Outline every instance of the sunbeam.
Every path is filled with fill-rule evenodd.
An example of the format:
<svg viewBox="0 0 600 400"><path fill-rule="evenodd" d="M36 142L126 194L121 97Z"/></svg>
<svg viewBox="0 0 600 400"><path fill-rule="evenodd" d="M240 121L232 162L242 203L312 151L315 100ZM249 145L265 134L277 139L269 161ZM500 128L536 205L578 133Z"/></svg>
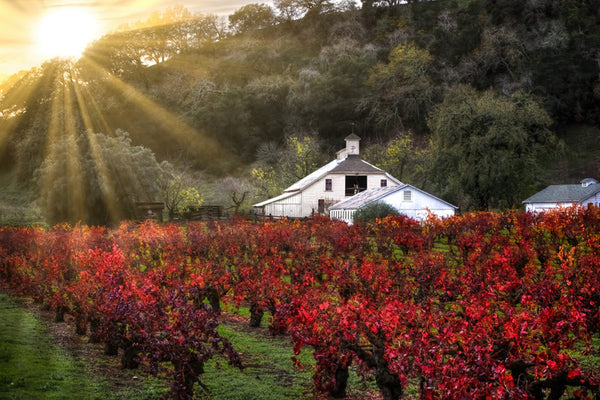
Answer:
<svg viewBox="0 0 600 400"><path fill-rule="evenodd" d="M119 206L117 199L115 184L114 180L110 173L98 144L96 138L93 134L95 126L92 121L92 117L88 105L92 107L96 115L99 115L104 133L109 131L109 126L103 116L97 112L97 104L92 96L86 96L85 100L80 85L75 84L74 89L78 102L85 128L87 138L90 144L91 151L99 176L101 183L100 187L104 201L107 207L109 214L109 219L115 222L125 217L122 209ZM84 88L83 92L88 93Z"/></svg>
<svg viewBox="0 0 600 400"><path fill-rule="evenodd" d="M15 82L13 87L0 93L5 110L1 110L0 150L12 151L11 159L16 162L18 179L34 179L40 194L40 207L46 215L53 215L55 220L75 222L79 219L89 222L92 214L95 221L108 221L116 223L135 214L135 202L160 201L158 181L163 176L162 170L150 148L164 154L164 149L176 149L175 158L188 157L196 163L211 166L228 159L230 155L216 139L210 137L158 103L142 90L120 78L119 61L93 57L94 46L78 61L56 58L31 71ZM147 73L149 66L139 65L140 71ZM110 71L104 68L105 64L118 69ZM143 142L147 147L138 146L134 142ZM121 48L120 43L112 43L113 47ZM144 163L151 159L151 169ZM118 34L108 39L122 38Z"/></svg>
<svg viewBox="0 0 600 400"><path fill-rule="evenodd" d="M112 89L122 97L130 101L144 112L144 116L158 126L164 131L169 132L170 137L185 149L192 150L191 153L199 156L197 157L211 157L215 160L226 156L223 147L215 140L208 137L188 124L182 121L180 117L172 113L159 104L150 99L134 87L126 83L112 74L109 74L102 66L90 59L86 59L88 66L95 69L97 73L109 75L106 82L111 89Z"/></svg>
<svg viewBox="0 0 600 400"><path fill-rule="evenodd" d="M68 73L63 73L55 81L55 90L58 94L52 98L52 102L47 144L45 153L50 161L55 163L54 168L47 168L41 180L43 186L42 193L57 193L51 189L59 181L66 187L61 188L67 191L67 207L74 211L74 215L82 215L85 208L85 201L82 190L84 186L81 171L79 152L76 141L76 133L75 121L72 111L73 106L70 96L70 90L72 83L72 76ZM51 202L60 201L59 199L50 198L45 200Z"/></svg>

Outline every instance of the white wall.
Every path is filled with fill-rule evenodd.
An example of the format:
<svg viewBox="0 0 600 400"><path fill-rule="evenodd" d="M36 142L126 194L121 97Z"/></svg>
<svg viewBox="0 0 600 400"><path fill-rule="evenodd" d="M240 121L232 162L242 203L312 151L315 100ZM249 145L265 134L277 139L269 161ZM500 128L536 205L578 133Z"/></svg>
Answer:
<svg viewBox="0 0 600 400"><path fill-rule="evenodd" d="M600 206L600 192L598 193L597 193L593 196L587 199L583 202L582 201L582 205L586 206L590 203L592 203L596 206Z"/></svg>
<svg viewBox="0 0 600 400"><path fill-rule="evenodd" d="M566 208L571 207L579 203L527 203L526 206L526 212L537 212L548 211L560 208ZM584 207L591 203L596 206L600 206L600 193L597 194L581 202L578 204Z"/></svg>
<svg viewBox="0 0 600 400"><path fill-rule="evenodd" d="M272 203L270 203L264 206L264 216L269 217L269 216L276 217L282 217L286 216L292 218L297 218L302 217L302 212L301 201L302 197L300 193L289 197Z"/></svg>
<svg viewBox="0 0 600 400"><path fill-rule="evenodd" d="M455 209L451 206L418 190L409 187L391 194L386 197L382 200L396 209L401 213L417 220L422 220L427 217L428 213L431 213L441 218L455 215ZM411 201L405 201L404 199L404 191L411 191Z"/></svg>
<svg viewBox="0 0 600 400"><path fill-rule="evenodd" d="M573 205L573 203L530 203L526 204L526 212L536 212L547 211L557 209L563 207L569 207Z"/></svg>

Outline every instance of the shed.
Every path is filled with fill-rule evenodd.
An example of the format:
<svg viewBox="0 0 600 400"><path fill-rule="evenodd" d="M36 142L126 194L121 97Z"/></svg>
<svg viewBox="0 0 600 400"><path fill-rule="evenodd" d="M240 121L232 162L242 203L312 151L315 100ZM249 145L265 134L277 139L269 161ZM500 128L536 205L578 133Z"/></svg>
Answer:
<svg viewBox="0 0 600 400"><path fill-rule="evenodd" d="M163 211L165 206L163 202L138 202L136 204L138 219L143 220L151 219L156 220L159 222L163 222Z"/></svg>
<svg viewBox="0 0 600 400"><path fill-rule="evenodd" d="M402 214L420 221L424 219L431 213L441 218L446 217L453 216L458 208L451 204L409 184L403 184L398 186L377 188L367 190L353 196L330 207L330 218L344 221L348 223L352 223L354 214L358 209L375 202L385 202Z"/></svg>
<svg viewBox="0 0 600 400"><path fill-rule="evenodd" d="M540 191L523 201L527 212L538 212L576 205L587 206L591 204L596 206L600 206L600 184L596 179L590 178L585 178L578 184L551 185Z"/></svg>

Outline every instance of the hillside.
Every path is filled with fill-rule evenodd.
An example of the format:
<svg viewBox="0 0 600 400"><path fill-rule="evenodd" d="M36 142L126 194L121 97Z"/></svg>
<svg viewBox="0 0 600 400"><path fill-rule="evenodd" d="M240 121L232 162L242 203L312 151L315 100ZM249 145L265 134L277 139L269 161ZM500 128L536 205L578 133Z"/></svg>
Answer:
<svg viewBox="0 0 600 400"><path fill-rule="evenodd" d="M600 105L598 50L600 46L600 6L597 1L547 0L534 1L442 0L406 3L363 1L361 10L350 7L307 9L296 19L284 19L280 10L271 10L273 18L260 22L239 11L245 25L231 23L226 31L210 31L207 16L188 21L173 19L166 25L110 34L92 44L78 64L56 59L14 78L2 87L0 167L23 181L31 179L47 155L45 151L60 135L76 135L87 130L111 135L119 129L128 132L133 144L151 148L159 161L168 160L219 180L227 176L248 180L250 168L270 162L263 151L281 152L287 136L310 136L319 139L321 153L328 158L352 131L362 137L365 154L385 154L385 149L402 138L410 140L403 160L391 160L402 165L400 179L423 187L466 209L518 207L521 200L548 183L573 182L587 176L598 177ZM511 189L499 200L484 194L473 194L486 182L490 190L501 185ZM467 175L483 164L501 165L504 172ZM443 141L463 130L462 140L451 139L453 154ZM451 115L456 109L471 110L462 115ZM373 157L376 164L395 168ZM468 181L478 181L469 189Z"/></svg>

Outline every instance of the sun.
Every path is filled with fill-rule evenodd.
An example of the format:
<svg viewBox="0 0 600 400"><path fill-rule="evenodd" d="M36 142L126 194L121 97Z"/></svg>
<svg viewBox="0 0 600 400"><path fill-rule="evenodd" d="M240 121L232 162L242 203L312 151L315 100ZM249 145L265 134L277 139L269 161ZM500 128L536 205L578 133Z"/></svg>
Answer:
<svg viewBox="0 0 600 400"><path fill-rule="evenodd" d="M37 52L46 57L79 57L85 48L87 44L96 38L99 29L98 22L92 13L83 8L69 7L54 10L44 15L37 26L35 38L37 46Z"/></svg>

